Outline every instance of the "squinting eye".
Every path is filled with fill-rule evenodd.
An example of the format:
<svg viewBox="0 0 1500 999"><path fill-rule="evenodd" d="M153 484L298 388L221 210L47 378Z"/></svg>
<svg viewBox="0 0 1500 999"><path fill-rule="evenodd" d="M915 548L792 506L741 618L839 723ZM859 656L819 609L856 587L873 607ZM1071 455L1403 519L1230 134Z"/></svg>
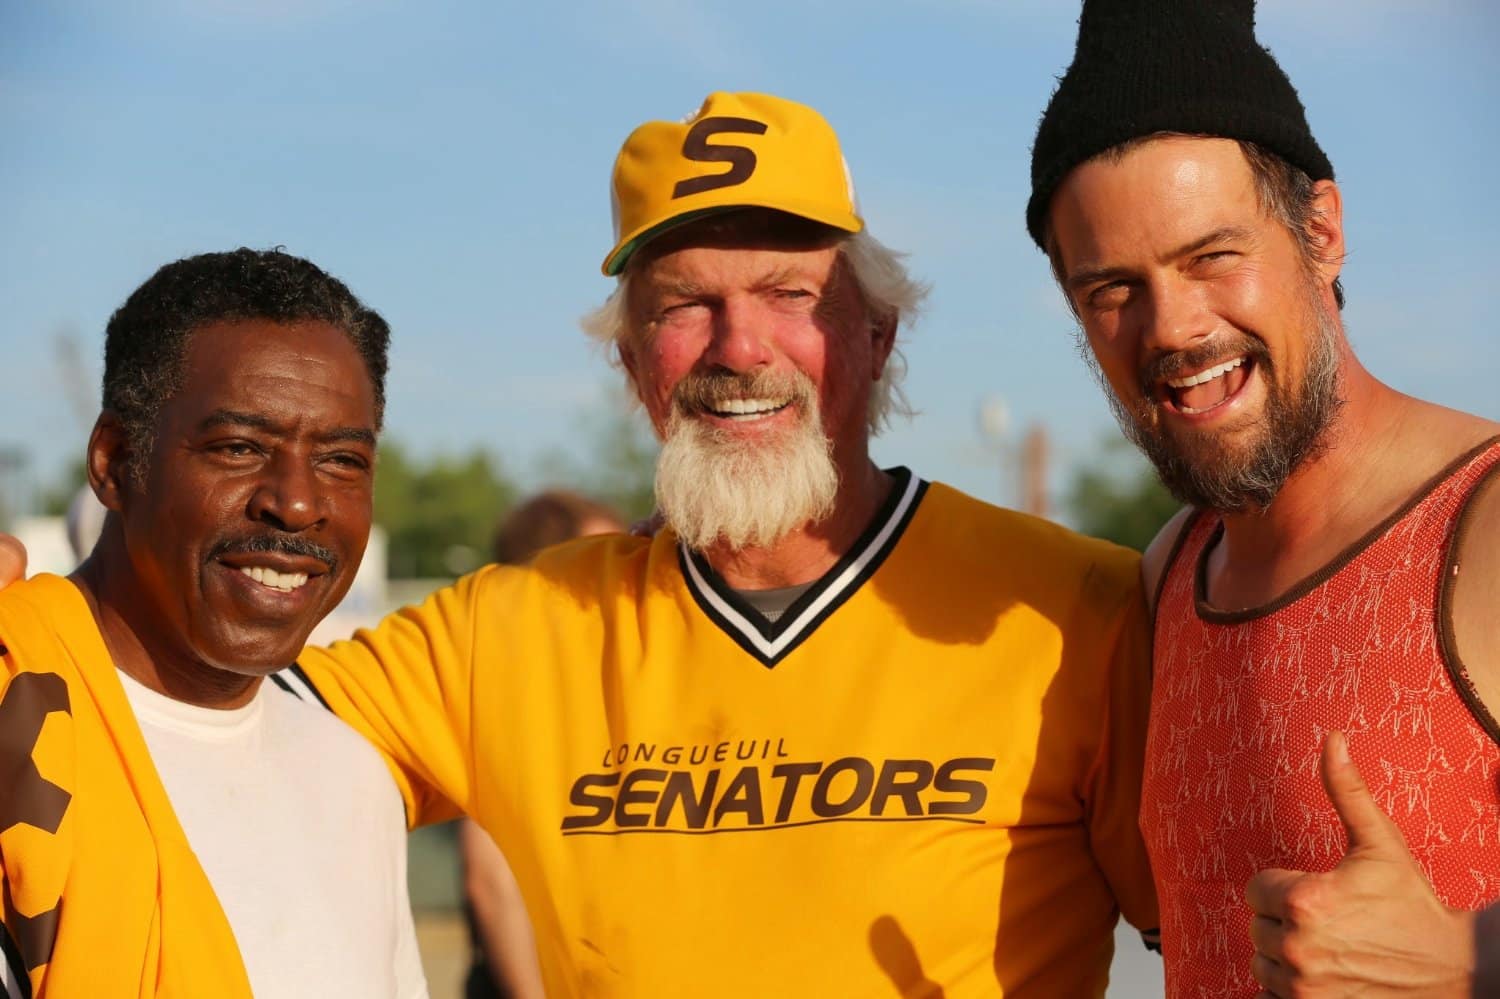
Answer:
<svg viewBox="0 0 1500 999"><path fill-rule="evenodd" d="M1125 303L1128 298L1129 290L1127 285L1122 282L1113 282L1095 289L1088 294L1087 299L1089 307L1096 309L1107 309L1119 307Z"/></svg>

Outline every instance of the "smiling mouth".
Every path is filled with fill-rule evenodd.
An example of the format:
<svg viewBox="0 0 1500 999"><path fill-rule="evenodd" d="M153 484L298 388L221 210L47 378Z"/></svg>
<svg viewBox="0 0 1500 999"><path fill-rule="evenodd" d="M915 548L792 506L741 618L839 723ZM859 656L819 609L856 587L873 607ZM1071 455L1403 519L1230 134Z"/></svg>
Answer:
<svg viewBox="0 0 1500 999"><path fill-rule="evenodd" d="M707 407L706 411L716 417L737 422L744 422L766 417L782 411L792 404L791 397L773 399L763 398L738 398L718 400Z"/></svg>
<svg viewBox="0 0 1500 999"><path fill-rule="evenodd" d="M239 571L261 585L282 593L290 593L304 586L309 580L309 574L302 572L283 573L266 566L240 566Z"/></svg>
<svg viewBox="0 0 1500 999"><path fill-rule="evenodd" d="M1217 408L1232 398L1244 387L1255 364L1254 358L1249 355L1242 355L1197 372L1160 382L1160 397L1173 409L1185 415L1199 415Z"/></svg>

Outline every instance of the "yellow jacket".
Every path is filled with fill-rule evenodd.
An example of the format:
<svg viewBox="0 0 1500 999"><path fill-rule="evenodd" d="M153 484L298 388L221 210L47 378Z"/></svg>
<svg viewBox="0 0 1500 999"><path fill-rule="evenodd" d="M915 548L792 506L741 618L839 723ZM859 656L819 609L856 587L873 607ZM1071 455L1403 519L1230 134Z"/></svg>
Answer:
<svg viewBox="0 0 1500 999"><path fill-rule="evenodd" d="M36 997L250 997L250 986L230 925L174 813L88 605L76 587L61 577L42 575L0 591L0 888L3 892L3 932L0 944L16 993Z"/></svg>

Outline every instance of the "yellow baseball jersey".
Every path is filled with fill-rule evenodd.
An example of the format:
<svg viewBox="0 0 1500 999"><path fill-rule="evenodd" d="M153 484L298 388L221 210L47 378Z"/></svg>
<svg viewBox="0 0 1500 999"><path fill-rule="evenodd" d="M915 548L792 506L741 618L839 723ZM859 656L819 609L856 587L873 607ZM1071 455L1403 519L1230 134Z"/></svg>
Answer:
<svg viewBox="0 0 1500 999"><path fill-rule="evenodd" d="M394 760L417 823L467 810L497 839L525 891L549 996L919 996L1086 996L1103 994L1119 909L1138 927L1156 926L1155 896L1136 820L1149 679L1147 633L1134 553L974 500L896 469L893 494L853 550L771 624L671 536L591 538L545 552L531 567L487 567L331 650L307 650L300 666L326 701Z"/></svg>
<svg viewBox="0 0 1500 999"><path fill-rule="evenodd" d="M170 803L104 641L82 593L65 578L43 575L6 587L0 599L0 918L0 997L250 997L251 989L231 927Z"/></svg>

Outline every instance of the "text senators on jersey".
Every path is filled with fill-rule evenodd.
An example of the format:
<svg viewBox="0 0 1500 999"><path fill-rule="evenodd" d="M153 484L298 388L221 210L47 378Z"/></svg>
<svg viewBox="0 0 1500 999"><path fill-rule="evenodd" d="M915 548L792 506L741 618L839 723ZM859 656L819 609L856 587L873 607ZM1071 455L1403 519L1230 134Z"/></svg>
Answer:
<svg viewBox="0 0 1500 999"><path fill-rule="evenodd" d="M673 831L688 832L753 831L839 821L953 821L978 823L989 793L982 776L995 770L994 757L962 757L941 761L844 756L827 762L792 760L783 740L767 738L694 745L624 744L604 751L602 772L582 774L573 782L561 828L564 835ZM713 765L754 760L738 767Z"/></svg>

